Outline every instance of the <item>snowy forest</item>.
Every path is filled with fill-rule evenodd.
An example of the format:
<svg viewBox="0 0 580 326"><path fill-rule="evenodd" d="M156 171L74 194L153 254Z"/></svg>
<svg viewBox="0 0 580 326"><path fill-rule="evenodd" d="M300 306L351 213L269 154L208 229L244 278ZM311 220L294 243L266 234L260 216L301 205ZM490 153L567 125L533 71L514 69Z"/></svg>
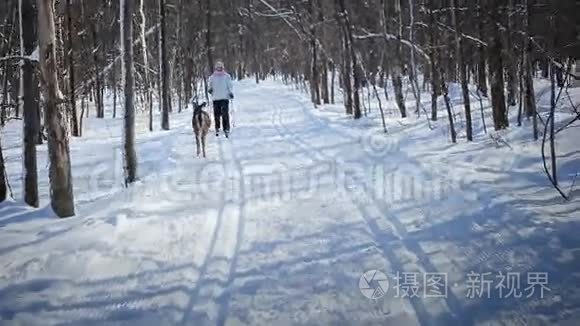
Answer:
<svg viewBox="0 0 580 326"><path fill-rule="evenodd" d="M379 324L462 325L518 320L553 325L580 320L579 290L566 290L566 285L578 284L578 276L565 276L580 265L580 237L566 232L580 227L578 129L580 125L580 29L578 0L299 0L0 0L0 235L0 256L14 266L1 267L0 286L0 319L43 324L39 311L52 322L121 321L180 324L309 324L321 313L325 324L371 324L378 317L360 312L367 308L395 318ZM478 302L481 312L462 301L450 278L441 313L425 298L389 298L389 308L365 306L365 297L354 297L341 283L357 283L363 268L402 272L407 268L423 272L452 272L441 266L420 240L450 238L458 257L479 257L478 271L509 265L509 270L557 273L550 295L559 295L561 303L541 301L505 312L511 301ZM94 284L73 284L70 307L65 296L55 301L21 303L9 298L12 291L36 292L33 285L9 288L19 275L34 275L22 253L31 249L17 239L25 229L31 244L44 244L63 255L72 253L60 231L81 242L79 264L67 279L113 265L112 271L95 272L115 286L135 273L149 273L151 263L174 274L172 259L190 251L197 268L184 302L157 311L145 294L116 293L112 298L83 304L82 294L91 295ZM256 306L251 314L247 294L272 284L268 277L251 286L239 280L240 266L287 275L276 268L299 250L309 251L310 232L323 233L332 259L337 259L343 242L363 246L365 235L359 235L354 216L359 216L385 266L376 259L348 258L347 275L323 276L335 267L312 266L299 270L295 285L306 292L292 294L290 283L281 296L299 296L279 310L274 301L264 305L278 312L267 317ZM209 160L195 158L191 114L196 103L211 103L210 75L221 61L236 84L232 105L232 140L228 143L208 133ZM328 296L329 287L348 296L312 312L298 304L313 287ZM284 250L282 262L268 262L266 267L252 267L243 254L271 260L277 250ZM84 248L102 245L123 249L122 259L97 248L98 263ZM156 296L169 296L164 286L136 276L138 283L148 285ZM58 270L48 248L38 270ZM201 292L217 276L216 294L203 300ZM476 245L454 243L459 234L473 234ZM260 243L266 231L289 240ZM131 302L143 300L142 315L129 313ZM61 285L48 282L37 291L58 292ZM392 184L376 186L376 179L393 175ZM101 240L113 228L120 240ZM318 261L315 250L299 263ZM137 262L116 266L133 253ZM107 314L93 320L87 317L92 310ZM403 192L404 200L391 202L391 194ZM116 303L121 315L104 312ZM278 221L261 221L271 210ZM438 248L452 256L454 251L441 244ZM226 262L213 264L221 251ZM460 284L465 275L448 275ZM204 300L217 306L204 311ZM328 164L332 173L316 172ZM529 269L514 261L529 260ZM323 282L306 274L329 277ZM303 316L289 316L302 308ZM81 317L68 314L82 309ZM470 271L463 265L453 271ZM548 242L552 249L539 249Z"/></svg>
<svg viewBox="0 0 580 326"><path fill-rule="evenodd" d="M467 141L473 140L472 115L477 114L478 102L471 103L469 82L477 85L477 96L491 99L493 113L492 126L497 130L510 127L507 112L511 106L518 110L518 126L531 117L534 138L538 140L541 127L548 126L552 151L555 134L553 119L543 121L536 108L533 80L538 73L544 78L555 79L554 93L567 86L578 47L575 1L544 2L540 0L512 1L378 1L349 2L341 1L168 1L61 1L5 0L2 5L2 104L0 116L2 125L8 120L23 118L25 138L25 202L38 207L35 145L47 139L51 161L51 196L54 210L61 216L74 215L73 187L68 146L68 130L72 137L82 137L83 118L92 112L97 118L104 118L104 90L113 92L113 118L121 109L126 123L126 182L135 182L137 160L134 147L134 112L149 112L149 127L152 132L157 124L164 130L170 129L170 112L183 110L193 96L206 97L207 76L213 71L216 54L223 58L235 78L254 77L257 83L271 75L277 75L287 83L301 84L309 91L313 104L336 102L335 80L339 80L346 114L358 120L367 112L362 92L385 92L386 98L392 97L402 118L410 114L424 115L435 122L441 110L447 110L452 142L457 142L457 133L448 97L448 82L460 83L464 101L465 135ZM404 76L408 79L416 104L411 106L405 103ZM427 88L431 95L431 107L424 107L420 93ZM6 198L6 180L0 181L0 198ZM163 112L161 121L154 122L153 110ZM386 89L388 78L393 82L392 95ZM444 108L437 105L439 96L444 97ZM557 188L554 169L550 177Z"/></svg>

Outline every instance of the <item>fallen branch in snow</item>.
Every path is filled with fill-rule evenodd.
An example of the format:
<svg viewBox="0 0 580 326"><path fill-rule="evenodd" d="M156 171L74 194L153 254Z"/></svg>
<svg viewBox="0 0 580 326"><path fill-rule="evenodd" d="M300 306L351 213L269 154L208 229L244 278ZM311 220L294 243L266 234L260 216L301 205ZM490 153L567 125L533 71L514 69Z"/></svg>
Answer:
<svg viewBox="0 0 580 326"><path fill-rule="evenodd" d="M501 143L513 150L513 147L503 138L502 138L500 134L496 134L492 133L491 132L490 137L496 144L496 147L501 147L500 144Z"/></svg>

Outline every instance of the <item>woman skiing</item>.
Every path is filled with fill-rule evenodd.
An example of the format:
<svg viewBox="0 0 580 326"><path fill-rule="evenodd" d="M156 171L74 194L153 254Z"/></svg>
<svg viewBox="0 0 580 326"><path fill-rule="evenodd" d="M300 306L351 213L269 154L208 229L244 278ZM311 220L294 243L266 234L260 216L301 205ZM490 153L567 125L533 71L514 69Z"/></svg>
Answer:
<svg viewBox="0 0 580 326"><path fill-rule="evenodd" d="M215 66L215 70L209 79L209 87L208 92L211 94L213 102L215 127L216 131L216 136L219 136L220 127L222 127L227 138L229 135L230 130L229 107L229 101L234 98L233 91L233 85L231 77L225 70L223 62L218 61Z"/></svg>

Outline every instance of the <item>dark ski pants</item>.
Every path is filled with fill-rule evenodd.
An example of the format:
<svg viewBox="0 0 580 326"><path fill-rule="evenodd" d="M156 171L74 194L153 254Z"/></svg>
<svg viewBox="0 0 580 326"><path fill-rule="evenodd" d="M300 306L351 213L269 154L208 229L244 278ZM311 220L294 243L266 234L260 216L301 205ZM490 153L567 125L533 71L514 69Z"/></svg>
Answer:
<svg viewBox="0 0 580 326"><path fill-rule="evenodd" d="M213 102L214 112L214 117L215 127L216 131L219 131L221 126L223 126L223 130L227 132L230 130L229 113L229 100L217 100Z"/></svg>

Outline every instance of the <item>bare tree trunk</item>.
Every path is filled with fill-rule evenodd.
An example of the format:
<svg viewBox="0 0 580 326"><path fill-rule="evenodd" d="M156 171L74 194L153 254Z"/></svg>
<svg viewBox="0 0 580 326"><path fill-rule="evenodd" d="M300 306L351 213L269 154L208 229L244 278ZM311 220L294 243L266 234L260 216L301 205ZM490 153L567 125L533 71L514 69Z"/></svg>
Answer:
<svg viewBox="0 0 580 326"><path fill-rule="evenodd" d="M169 113L173 113L173 100L174 82L175 60L175 47L172 47L168 56L167 69L167 87L168 91L167 96L168 109ZM167 39L166 41L165 40L167 46Z"/></svg>
<svg viewBox="0 0 580 326"><path fill-rule="evenodd" d="M331 104L335 104L335 93L336 73L336 68L334 62L330 62L331 76L330 95L330 102Z"/></svg>
<svg viewBox="0 0 580 326"><path fill-rule="evenodd" d="M181 79L179 79L177 80L178 84L177 88L178 104L178 111L180 114L183 110L183 105L184 101L183 96L183 89L181 81Z"/></svg>
<svg viewBox="0 0 580 326"><path fill-rule="evenodd" d="M24 181L23 179L24 201L29 205L35 207L39 207L38 188L37 159L36 146L39 128L37 116L39 108L39 83L36 74L36 69L31 62L27 60L23 60L21 67L20 86L20 103L23 114L24 145L23 147ZM36 32L36 20L33 0L20 0L20 24L21 46L21 56L30 56L35 49L37 37Z"/></svg>
<svg viewBox="0 0 580 326"><path fill-rule="evenodd" d="M337 10L337 18L339 22L340 26L342 43L341 56L342 61L341 68L341 78L343 90L345 110L347 115L353 114L353 87L351 78L353 77L353 67L351 65L349 43L347 27L345 26L346 22L344 20L344 12L342 11L342 7L341 0L336 0Z"/></svg>
<svg viewBox="0 0 580 326"><path fill-rule="evenodd" d="M170 130L169 119L169 110L170 106L169 99L169 81L167 55L166 32L166 21L165 4L165 0L159 0L159 18L161 26L160 39L160 54L161 64L160 62L161 70L160 72L161 76L162 110L162 130Z"/></svg>
<svg viewBox="0 0 580 326"><path fill-rule="evenodd" d="M486 63L485 50L484 46L478 43L477 47L478 49L478 54L477 56L479 61L477 65L477 87L482 96L487 97L487 91L488 93L487 84ZM478 33L478 37L483 40L484 34L483 30L484 28L484 18L482 12L481 0L477 0L477 9Z"/></svg>
<svg viewBox="0 0 580 326"><path fill-rule="evenodd" d="M211 2L210 0L206 0L205 4L206 24L206 50L208 66L208 75L212 73L214 66L213 53L211 32L212 34L212 27L211 22L212 24Z"/></svg>
<svg viewBox="0 0 580 326"><path fill-rule="evenodd" d="M401 0L395 0L394 5L395 10L394 15L397 22L396 32L397 40L394 49L394 62L393 66L392 79L396 102L401 114L402 119L407 117L404 97L402 87L402 79L403 65L401 44L403 24L402 23ZM387 13L387 6L385 0L382 0L384 3L383 7L385 12L385 20L389 17ZM387 23L385 21L385 28L387 27Z"/></svg>
<svg viewBox="0 0 580 326"><path fill-rule="evenodd" d="M18 79L17 77L13 77L10 83L10 84L14 86L12 91L11 92L11 97L13 102L12 106L14 109L14 114L16 118L20 118L20 109L18 105L14 105L14 103L17 103L17 100L19 92L19 84Z"/></svg>
<svg viewBox="0 0 580 326"><path fill-rule="evenodd" d="M483 100L482 98L484 94L478 93L478 98L479 100L481 117L484 133L487 134L487 128L485 118Z"/></svg>
<svg viewBox="0 0 580 326"><path fill-rule="evenodd" d="M379 95L376 85L376 84L373 77L371 84L374 94L377 100L380 113L381 117L381 120L384 132L387 133L387 130L382 102ZM362 57L360 60L362 70L366 73L367 70L364 65L363 62ZM369 109L371 104L370 99L370 87L368 90L368 101ZM369 80L370 79L368 76L364 76ZM360 58L360 53L359 56Z"/></svg>
<svg viewBox="0 0 580 326"><path fill-rule="evenodd" d="M453 110L452 110L450 101L448 93L448 89L446 84L443 78L441 84L443 96L447 111L449 121L451 137L452 142L455 143L457 142L457 137L454 122ZM443 71L440 71L440 75L444 77Z"/></svg>
<svg viewBox="0 0 580 326"><path fill-rule="evenodd" d="M151 83L149 73L148 51L146 33L146 19L144 7L145 0L139 0L140 34L141 46L142 54L142 58L144 69L143 81L146 93L145 100L146 109L149 114L149 130L153 132L153 97Z"/></svg>
<svg viewBox="0 0 580 326"><path fill-rule="evenodd" d="M117 78L117 73L116 68L113 63L113 68L111 69L112 79L112 85L111 89L113 93L113 118L116 118L117 112L117 84L116 86Z"/></svg>
<svg viewBox="0 0 580 326"><path fill-rule="evenodd" d="M75 215L69 144L63 112L60 108L63 98L58 84L55 39L54 6L54 0L37 0L38 8L39 56L42 75L44 98L46 102L45 121L48 133L48 148L50 165L49 170L51 205L55 213L60 217L69 217Z"/></svg>
<svg viewBox="0 0 580 326"><path fill-rule="evenodd" d="M330 102L329 90L328 71L328 62L325 57L321 58L321 81L320 88L322 100L322 103L327 104L331 103Z"/></svg>
<svg viewBox="0 0 580 326"><path fill-rule="evenodd" d="M535 95L533 80L532 46L531 39L533 36L531 33L530 23L531 11L533 4L533 0L526 0L526 14L524 19L524 23L527 35L524 46L525 48L524 56L523 73L525 93L524 100L524 109L528 118L532 117L533 121L533 129L534 139L538 141L539 135L537 117Z"/></svg>
<svg viewBox="0 0 580 326"><path fill-rule="evenodd" d="M74 65L73 34L72 14L71 5L71 0L66 0L67 31L68 36L67 48L69 83L69 101L71 116L71 123L72 135L77 138L79 135L78 118L77 113L75 91L75 72Z"/></svg>
<svg viewBox="0 0 580 326"><path fill-rule="evenodd" d="M256 84L259 84L260 82L259 73L260 75L260 67L259 62L258 51L255 39L253 37L253 48L254 56L253 54L254 64L254 75Z"/></svg>
<svg viewBox="0 0 580 326"><path fill-rule="evenodd" d="M192 83L194 82L193 73L193 66L194 62L192 58L191 50L188 46L184 61L184 72L183 76L184 94L185 100L187 101L191 100L193 96Z"/></svg>
<svg viewBox="0 0 580 326"><path fill-rule="evenodd" d="M463 96L465 110L466 126L466 134L468 142L473 140L472 122L471 111L470 98L468 86L468 79L467 74L466 67L462 50L462 40L460 35L459 26L457 23L457 9L455 0L451 0L452 10L452 23L455 30L455 46L456 58L459 68L462 92Z"/></svg>
<svg viewBox="0 0 580 326"><path fill-rule="evenodd" d="M561 71L563 69L560 67L556 67L552 62L552 66L550 70L551 93L550 96L550 116L551 118L549 122L550 124L550 144L552 179L554 186L558 187L557 162L556 152L555 137L555 111L557 102L556 95L556 78L557 70ZM556 17L552 17L552 26L553 30L557 30ZM558 35L556 34L554 35L553 44L554 48L558 48L557 39Z"/></svg>
<svg viewBox="0 0 580 326"><path fill-rule="evenodd" d="M523 106L523 95L524 91L523 82L523 77L525 69L524 65L525 49L522 52L522 59L518 76L519 89L518 94L518 109L517 122L517 126L520 127L522 126Z"/></svg>
<svg viewBox="0 0 580 326"><path fill-rule="evenodd" d="M319 81L318 66L318 58L316 37L315 18L315 9L314 0L308 0L308 4L310 19L310 26L309 30L310 36L310 50L311 54L310 67L310 79L311 101L316 105L320 105L321 101Z"/></svg>
<svg viewBox="0 0 580 326"><path fill-rule="evenodd" d="M7 120L8 116L8 109L9 105L8 100L8 66L8 62L7 60L4 64L4 77L2 83L2 100L1 104L0 121L0 126L4 126Z"/></svg>
<svg viewBox="0 0 580 326"><path fill-rule="evenodd" d="M58 14L56 14L55 19L56 37L57 65L57 69L60 71L65 71L68 69L67 64L67 56L65 53L65 17ZM63 85L61 91L68 95L68 84L65 78L65 74L59 74L59 85ZM67 108L70 112L70 108L67 102ZM66 11L66 2L65 4L65 13ZM68 120L68 113L66 117Z"/></svg>
<svg viewBox="0 0 580 326"><path fill-rule="evenodd" d="M382 50L381 59L381 68L379 81L379 85L382 89L384 94L387 101L389 101L388 85L389 57L388 53L386 49L386 46L388 46L388 42L385 38L385 46ZM380 18L381 30L386 31L382 24L384 24L385 20L381 12Z"/></svg>
<svg viewBox="0 0 580 326"><path fill-rule="evenodd" d="M83 125L83 119L85 115L85 111L86 95L83 94L82 98L81 99L81 110L79 122L79 137L82 137Z"/></svg>
<svg viewBox="0 0 580 326"><path fill-rule="evenodd" d="M102 80L100 72L100 68L99 51L100 45L98 40L97 26L96 22L91 23L91 29L93 44L93 57L95 80L95 94L96 114L97 118L104 118L104 108L102 94Z"/></svg>
<svg viewBox="0 0 580 326"><path fill-rule="evenodd" d="M421 106L421 91L419 88L417 72L416 67L415 56L415 52L412 48L410 52L411 54L411 62L410 81L412 85L414 96L416 100L416 114L420 116ZM413 0L408 0L409 6L410 24L409 31L409 41L414 44L414 32L415 26L414 5Z"/></svg>
<svg viewBox="0 0 580 326"><path fill-rule="evenodd" d="M44 140L43 127L42 122L41 124L42 116L42 110L40 104L40 89L41 88L37 87L36 91L38 95L37 96L38 100L37 101L35 116L36 132L36 144L38 145L42 145ZM39 78L38 71L37 73L37 78Z"/></svg>
<svg viewBox="0 0 580 326"><path fill-rule="evenodd" d="M347 60L350 60L352 63L351 75L354 83L354 87L352 92L353 96L353 109L354 119L359 119L362 117L361 108L360 93L361 86L359 70L360 69L354 47L354 42L352 25L349 16L348 12L346 8L344 0L339 0L340 5L342 13L341 15L344 20L343 25L345 32L346 40L346 44Z"/></svg>
<svg viewBox="0 0 580 326"><path fill-rule="evenodd" d="M488 55L490 71L490 77L492 104L494 122L494 126L496 130L504 129L509 126L504 89L504 66L502 58L502 44L497 19L497 12L490 12L490 24L491 28L490 39L488 43ZM498 0L494 0L490 7L493 11L499 10L499 5Z"/></svg>
<svg viewBox="0 0 580 326"><path fill-rule="evenodd" d="M9 73L10 61L4 61L3 64L4 77L2 81L2 99L0 117L0 126L4 126L7 120L8 116L9 104L10 104L8 100L9 94L8 81L9 83ZM11 16L13 22L16 22L18 11L11 8L12 13L7 16L5 23L8 35L6 39L6 53L7 53L12 42L15 30L12 26L8 27L8 22Z"/></svg>
<svg viewBox="0 0 580 326"><path fill-rule="evenodd" d="M431 48L429 51L431 76L430 80L431 84L431 118L433 121L437 121L438 117L437 99L441 92L439 70L437 67L439 55L437 49L438 43L436 22L436 18L433 12L432 8L429 8L429 41ZM426 5L427 0L425 0L423 5Z"/></svg>
<svg viewBox="0 0 580 326"><path fill-rule="evenodd" d="M182 76L184 70L182 66L183 58L183 48L181 47L176 47L174 52L173 73L173 84L177 83L176 88L177 88L178 106L178 113L182 112L183 106L183 99ZM177 14L178 15L177 20L177 45L181 46L182 42L182 37L183 23L182 12L180 9ZM179 7L183 7L183 0L179 0Z"/></svg>
<svg viewBox="0 0 580 326"><path fill-rule="evenodd" d="M134 54L133 47L133 26L134 0L121 0L121 14L122 20L121 35L123 62L124 92L125 97L124 136L125 186L137 180L137 159L135 149L135 118L134 95L134 62L133 58Z"/></svg>
<svg viewBox="0 0 580 326"><path fill-rule="evenodd" d="M6 179L6 175L7 175L5 167L5 163L4 159L3 154L1 139L1 132L0 134L0 203L4 202L7 198L8 182Z"/></svg>
<svg viewBox="0 0 580 326"><path fill-rule="evenodd" d="M328 74L329 65L328 62L328 53L324 53L320 58L321 76L322 81L320 86L321 90L322 101L325 105L330 103L329 95ZM312 0L316 2L317 6L318 18L318 23L322 26L320 27L321 33L321 39L326 39L326 34L324 25L324 10L322 6L322 0Z"/></svg>
<svg viewBox="0 0 580 326"><path fill-rule="evenodd" d="M555 110L557 99L556 101L555 73L553 68L550 75L551 82L551 87L550 114L544 126L543 141L542 139L541 151L544 170L553 186L566 201L570 198L566 195L558 185L556 152L555 147L555 133L554 129L555 125ZM548 128L550 128L549 132L550 134L551 168L552 171L550 172L546 161L545 148L546 140L548 132Z"/></svg>
<svg viewBox="0 0 580 326"><path fill-rule="evenodd" d="M512 14L507 14L508 23L507 26L507 30L505 31L506 39L507 44L505 48L507 53L506 57L507 61L506 65L507 71L507 88L508 92L507 101L509 106L516 106L516 99L518 91L517 70L517 63L514 52L515 50L512 44L512 33L514 29L514 19ZM511 11L515 10L513 4L513 0L509 0L508 10Z"/></svg>

